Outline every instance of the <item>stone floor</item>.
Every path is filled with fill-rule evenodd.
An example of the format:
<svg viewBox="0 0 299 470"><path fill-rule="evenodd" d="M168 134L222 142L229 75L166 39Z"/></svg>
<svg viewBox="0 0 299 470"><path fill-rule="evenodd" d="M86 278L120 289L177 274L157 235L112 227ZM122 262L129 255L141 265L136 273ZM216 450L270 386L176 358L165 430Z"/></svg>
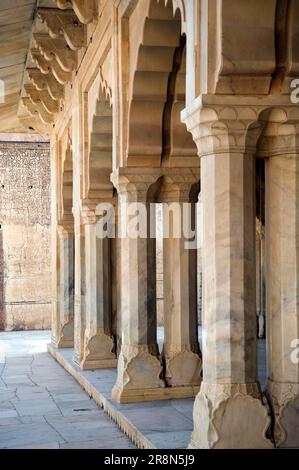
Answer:
<svg viewBox="0 0 299 470"><path fill-rule="evenodd" d="M111 399L111 391L116 379L116 369L107 369L92 371L81 371L72 361L73 349L62 349L56 352L57 358L70 373L69 375L46 351L50 338L50 332L16 332L14 333L0 333L0 448L134 448L132 443L97 405L98 403L140 447L165 449L186 448L190 440L193 425L192 414L194 399L170 399L158 402L126 404L119 405ZM266 375L265 352L265 340L258 340L259 379L264 385ZM163 342L163 328L158 328L159 347ZM88 394L81 388L77 381L87 390ZM96 402L90 399L89 395L94 397Z"/></svg>
<svg viewBox="0 0 299 470"><path fill-rule="evenodd" d="M93 371L82 371L72 362L73 350L69 349L62 349L55 352L56 357L67 369L106 410L133 439L142 447L164 449L185 449L189 444L193 426L192 416L194 399L172 399L143 403L119 404L111 399L111 391L116 379L116 369L105 369ZM259 376L260 382L264 387L266 376L265 351L265 340L259 340L257 348ZM158 327L158 343L161 351L164 334L163 328ZM201 331L199 327L199 339L201 343Z"/></svg>
<svg viewBox="0 0 299 470"><path fill-rule="evenodd" d="M105 448L110 449L135 448L132 442L123 434L119 428L95 402L90 398L73 377L68 374L47 352L47 345L50 341L50 332L11 332L9 333L0 333L0 448L17 449L23 448L46 449L77 449L81 448L96 449Z"/></svg>

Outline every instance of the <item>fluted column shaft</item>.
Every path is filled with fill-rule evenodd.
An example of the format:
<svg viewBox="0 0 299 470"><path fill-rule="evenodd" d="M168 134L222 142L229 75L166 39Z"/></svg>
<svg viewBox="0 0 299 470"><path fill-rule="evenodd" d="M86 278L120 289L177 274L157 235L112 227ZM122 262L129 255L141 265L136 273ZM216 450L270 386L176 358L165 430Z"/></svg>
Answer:
<svg viewBox="0 0 299 470"><path fill-rule="evenodd" d="M283 123L269 123L264 140L264 147L268 149L268 158L266 164L266 255L267 277L267 325L268 379L267 392L275 413L274 437L276 445L280 447L299 447L299 307L298 303L299 289L298 280L299 262L299 126L293 123Z"/></svg>
<svg viewBox="0 0 299 470"><path fill-rule="evenodd" d="M157 344L156 323L156 307L155 238L150 238L148 218L150 213L148 209L148 191L151 185L155 182L155 178L148 175L144 175L140 174L132 175L124 175L113 174L112 179L114 186L118 189L119 201L119 219L121 243L121 273L120 290L122 333L122 343L118 363L118 377L112 393L113 398L120 402L129 401L139 401L144 394L144 390L148 393L154 389L164 387L164 383L160 378L162 371ZM140 228L143 233L140 237L129 232L132 223L136 227L133 219L138 212L140 216L144 215Z"/></svg>
<svg viewBox="0 0 299 470"><path fill-rule="evenodd" d="M56 346L62 348L69 347L73 347L74 343L74 235L73 228L68 228L60 226L58 227L59 251L59 266L56 267L59 269L58 279L59 277L59 315L58 330L56 334Z"/></svg>
<svg viewBox="0 0 299 470"><path fill-rule="evenodd" d="M75 311L74 328L75 332L74 337L74 359L75 363L80 365L84 355L84 348L86 320L86 286L85 263L85 227L81 222L81 218L79 215L77 224L75 224Z"/></svg>
<svg viewBox="0 0 299 470"><path fill-rule="evenodd" d="M158 198L163 204L163 264L164 336L163 359L165 366L165 377L168 387L200 385L201 361L198 342L197 307L197 250L196 235L193 245L188 241L188 233L184 234L184 229L195 230L195 203L198 189L199 171L194 170L188 173L181 170L176 174L164 178L164 183Z"/></svg>
<svg viewBox="0 0 299 470"><path fill-rule="evenodd" d="M97 225L98 219L93 210L87 210L83 216L83 222L85 226L85 283L86 287L85 308L86 315L85 326L85 335L84 356L80 366L84 369L91 369L116 367L115 341L112 334L111 284L110 239L98 236L97 229Z"/></svg>
<svg viewBox="0 0 299 470"><path fill-rule="evenodd" d="M257 377L256 347L255 238L255 167L254 154L257 137L255 128L251 126L252 122L251 112L248 108L224 107L213 109L206 107L199 101L184 113L184 119L196 142L201 160L201 192L203 216L203 238L202 247L203 281L202 355L203 359L203 380L194 404L194 427L190 447L197 448L267 448L272 446L265 433L271 423L268 412L262 401L261 392Z"/></svg>

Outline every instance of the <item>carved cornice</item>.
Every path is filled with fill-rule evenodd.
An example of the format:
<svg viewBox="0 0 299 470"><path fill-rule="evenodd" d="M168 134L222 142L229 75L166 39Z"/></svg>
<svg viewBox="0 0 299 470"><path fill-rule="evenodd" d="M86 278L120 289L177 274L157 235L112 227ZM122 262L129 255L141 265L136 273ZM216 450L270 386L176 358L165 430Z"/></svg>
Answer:
<svg viewBox="0 0 299 470"><path fill-rule="evenodd" d="M31 49L30 51L31 59L43 74L48 74L50 70L50 66L48 61L42 56L39 50L40 49Z"/></svg>
<svg viewBox="0 0 299 470"><path fill-rule="evenodd" d="M45 110L43 106L38 106L34 104L30 97L23 97L22 100L24 106L28 109L29 113L35 117L39 116L42 121L47 125L49 124L53 124L53 115L49 113Z"/></svg>
<svg viewBox="0 0 299 470"><path fill-rule="evenodd" d="M39 70L44 74L48 74L50 71L58 82L63 85L66 83L71 81L72 76L71 72L67 72L62 69L54 57L50 62L44 58L44 56L40 53L39 49L32 49L30 52L33 61L36 65Z"/></svg>
<svg viewBox="0 0 299 470"><path fill-rule="evenodd" d="M45 34L39 34L35 33L33 36L37 46L40 52L47 61L51 62L55 58L63 71L67 72L71 72L75 70L77 66L77 53L71 49L65 42L64 38L58 38L54 39L49 36Z"/></svg>
<svg viewBox="0 0 299 470"><path fill-rule="evenodd" d="M27 71L29 77L31 81L37 90L47 90L52 98L57 101L64 98L64 87L59 83L57 81L51 72L46 75L42 74L39 69L32 68L28 68Z"/></svg>
<svg viewBox="0 0 299 470"><path fill-rule="evenodd" d="M78 18L83 24L87 24L93 21L97 14L97 0L55 0L56 5L61 9L67 9L70 4L72 5L73 9L76 14Z"/></svg>
<svg viewBox="0 0 299 470"><path fill-rule="evenodd" d="M51 38L59 38L62 34L65 40L69 46L72 50L80 49L86 45L86 40L85 27L79 22L77 17L72 10L62 10L55 8L38 8L37 15L46 26L48 30L49 34Z"/></svg>
<svg viewBox="0 0 299 470"><path fill-rule="evenodd" d="M36 103L37 105L42 104L47 112L51 114L56 114L59 110L59 103L51 97L48 91L44 89L42 90L37 90L35 86L30 84L26 84L25 83L24 88L27 94L35 105Z"/></svg>

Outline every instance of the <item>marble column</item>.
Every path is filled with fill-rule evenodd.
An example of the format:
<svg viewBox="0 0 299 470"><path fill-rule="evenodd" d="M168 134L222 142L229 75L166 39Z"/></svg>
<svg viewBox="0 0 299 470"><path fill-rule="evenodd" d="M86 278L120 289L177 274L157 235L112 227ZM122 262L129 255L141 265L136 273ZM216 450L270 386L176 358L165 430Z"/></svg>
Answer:
<svg viewBox="0 0 299 470"><path fill-rule="evenodd" d="M119 219L121 243L121 272L120 291L122 326L122 343L118 363L118 372L117 381L112 392L112 397L119 402L143 401L146 394L148 400L157 394L165 385L161 379L162 369L157 343L156 320L156 275L155 264L156 260L155 243L155 238L150 238L150 226L149 222L150 212L148 208L148 191L150 187L157 180L143 169L134 175L124 175L116 173L112 174L112 182L118 191L119 199ZM135 214L136 203L140 203L142 207L138 207L140 218L143 214L146 220L139 224L142 231L142 236L129 236L129 224L137 225L132 221L131 208Z"/></svg>
<svg viewBox="0 0 299 470"><path fill-rule="evenodd" d="M84 354L81 364L81 369L92 369L116 367L117 363L115 349L115 342L112 332L111 276L110 238L102 238L97 235L97 223L98 219L93 210L87 210L82 216L85 227L85 285L86 289L85 302L86 322L85 335Z"/></svg>
<svg viewBox="0 0 299 470"><path fill-rule="evenodd" d="M260 386L257 379L256 339L255 248L255 185L254 136L246 134L251 124L250 110L246 108L219 107L216 114L214 109L206 108L198 101L184 112L183 117L196 142L201 160L201 192L203 216L203 236L202 247L203 281L202 353L203 361L203 379L194 406L194 429L190 444L190 448L270 448L273 444L265 437L270 424L270 417L262 398Z"/></svg>
<svg viewBox="0 0 299 470"><path fill-rule="evenodd" d="M174 175L164 177L164 182L159 195L159 201L163 203L163 281L164 303L164 335L163 358L165 369L165 378L167 385L172 387L185 386L200 385L201 359L198 342L197 299L197 245L196 236L193 246L189 245L188 234L184 238L183 223L191 229L195 230L195 213L199 176L199 169L188 172L181 170Z"/></svg>
<svg viewBox="0 0 299 470"><path fill-rule="evenodd" d="M258 328L258 338L265 338L265 307L264 303L265 295L264 270L264 228L260 221L256 218L256 308Z"/></svg>
<svg viewBox="0 0 299 470"><path fill-rule="evenodd" d="M84 348L86 320L86 287L85 264L85 227L82 223L80 215L78 215L75 225L75 297L74 340L74 362L80 366L84 356Z"/></svg>
<svg viewBox="0 0 299 470"><path fill-rule="evenodd" d="M283 125L273 124L269 126L266 137L268 141L268 158L266 164L266 255L267 277L267 332L268 376L267 393L274 411L275 416L274 437L276 446L299 448L299 307L298 303L299 291L298 281L299 265L299 141L298 126L296 131L295 125L287 123Z"/></svg>
<svg viewBox="0 0 299 470"><path fill-rule="evenodd" d="M120 292L121 270L122 269L121 262L121 246L120 239L118 236L118 215L117 198L114 198L114 207L115 211L114 220L114 229L113 229L115 236L110 239L111 265L112 302L112 332L115 338L116 344L116 354L118 357L120 352L121 346L121 334L122 330L121 321L121 309Z"/></svg>
<svg viewBox="0 0 299 470"><path fill-rule="evenodd" d="M59 266L56 267L59 269L59 324L56 339L56 347L62 348L73 347L74 345L74 234L73 227L68 227L58 226L59 252Z"/></svg>

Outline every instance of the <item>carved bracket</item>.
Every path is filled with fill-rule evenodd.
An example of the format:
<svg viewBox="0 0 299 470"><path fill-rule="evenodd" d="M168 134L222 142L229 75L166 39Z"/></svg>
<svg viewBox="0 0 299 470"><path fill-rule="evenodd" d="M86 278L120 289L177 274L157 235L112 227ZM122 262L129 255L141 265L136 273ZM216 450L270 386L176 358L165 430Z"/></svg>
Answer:
<svg viewBox="0 0 299 470"><path fill-rule="evenodd" d="M46 75L42 74L39 69L33 68L28 68L27 71L29 77L31 81L37 90L47 90L54 101L55 100L59 100L64 98L64 87L59 83L57 81L51 72Z"/></svg>
<svg viewBox="0 0 299 470"><path fill-rule="evenodd" d="M48 113L53 114L57 113L59 110L59 103L51 97L49 93L46 89L40 90L40 91L36 89L34 85L30 84L26 84L25 83L24 88L27 94L33 102L34 103L38 105L40 102L44 107L45 109Z"/></svg>
<svg viewBox="0 0 299 470"><path fill-rule="evenodd" d="M53 120L53 115L47 112L44 108L45 107L39 106L39 107L35 104L33 102L30 97L24 97L23 96L22 101L24 105L32 116L36 117L39 115L40 119L46 124L53 124L54 118Z"/></svg>
<svg viewBox="0 0 299 470"><path fill-rule="evenodd" d="M50 62L45 59L38 49L31 49L31 56L33 61L41 72L44 74L48 74L51 71L55 78L59 83L63 85L66 83L71 81L71 72L67 72L62 69L59 65L55 58Z"/></svg>
<svg viewBox="0 0 299 470"><path fill-rule="evenodd" d="M77 17L72 10L61 10L54 8L38 8L37 14L41 21L46 24L50 37L55 39L60 37L62 33L67 43L72 50L80 49L86 45L86 40L85 27L79 21Z"/></svg>
<svg viewBox="0 0 299 470"><path fill-rule="evenodd" d="M45 59L50 62L55 58L62 69L66 72L71 72L76 69L77 65L77 53L74 51L72 51L63 38L58 38L54 39L47 35L43 34L34 34L34 39L36 43L38 48Z"/></svg>
<svg viewBox="0 0 299 470"><path fill-rule="evenodd" d="M97 14L97 4L96 0L55 0L56 5L61 9L65 10L71 4L78 18L83 24L87 24L93 21Z"/></svg>

